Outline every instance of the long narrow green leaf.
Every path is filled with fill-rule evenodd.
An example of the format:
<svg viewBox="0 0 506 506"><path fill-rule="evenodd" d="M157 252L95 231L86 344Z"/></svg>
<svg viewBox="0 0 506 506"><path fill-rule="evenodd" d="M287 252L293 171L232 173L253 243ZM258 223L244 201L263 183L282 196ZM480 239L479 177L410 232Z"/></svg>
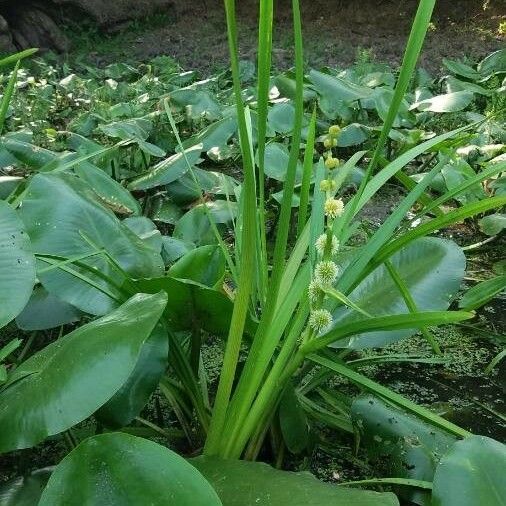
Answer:
<svg viewBox="0 0 506 506"><path fill-rule="evenodd" d="M416 239L427 235L448 225L462 221L468 218L485 212L495 208L499 208L506 205L506 196L497 196L469 204L449 212L441 217L435 218L427 222L423 223L412 229L397 239L392 241L381 248L368 265L365 275L374 269L397 251Z"/></svg>
<svg viewBox="0 0 506 506"><path fill-rule="evenodd" d="M286 176L284 184L282 201L273 257L273 270L269 287L269 297L266 307L266 321L271 321L273 304L268 303L277 299L280 282L285 264L286 252L292 208L292 200L296 175L297 164L299 156L303 114L303 90L304 70L301 22L299 4L298 0L292 0L295 52L295 68L296 80L295 103L295 116L291 147Z"/></svg>
<svg viewBox="0 0 506 506"><path fill-rule="evenodd" d="M361 308L341 292L332 287L322 287L323 291L330 297L335 299L341 303L369 318L372 316Z"/></svg>
<svg viewBox="0 0 506 506"><path fill-rule="evenodd" d="M439 197L423 208L413 219L413 221L437 208L451 199L477 184L497 174L506 170L506 162L493 164L474 176L465 180L461 183Z"/></svg>
<svg viewBox="0 0 506 506"><path fill-rule="evenodd" d="M445 159L442 159L403 200L396 209L379 228L373 236L369 239L364 247L360 249L354 260L345 270L339 280L338 285L341 291L347 293L352 286L357 283L360 278L363 271L368 265L373 257L382 246L388 241L399 224L413 205L445 164Z"/></svg>
<svg viewBox="0 0 506 506"><path fill-rule="evenodd" d="M227 458L239 458L243 451L249 438L257 431L262 428L262 421L269 418L268 414L273 412L279 400L279 396L284 389L286 382L297 368L301 358L292 359L309 313L309 304L306 296L300 305L298 311L294 316L294 323L283 343L280 352L275 361L256 398L238 432L236 437L227 453Z"/></svg>
<svg viewBox="0 0 506 506"><path fill-rule="evenodd" d="M259 387L264 379L272 360L272 358L286 328L293 318L294 313L301 300L305 295L310 278L310 269L307 263L304 268L300 270L292 285L286 295L270 324L266 329L262 341L262 346L256 350L254 356L251 352L243 369L231 406L225 432L228 438L227 448L231 449L238 434L242 430L242 426Z"/></svg>
<svg viewBox="0 0 506 506"><path fill-rule="evenodd" d="M303 172L302 183L300 193L300 200L298 214L298 226L297 230L299 235L301 234L306 224L310 192L310 182L313 169L313 161L315 141L316 123L316 110L314 108L309 126L308 134L303 164Z"/></svg>
<svg viewBox="0 0 506 506"><path fill-rule="evenodd" d="M310 353L323 348L346 337L358 334L372 332L380 330L394 330L414 328L435 325L454 323L469 319L474 317L474 313L459 311L423 311L425 312L392 315L380 316L358 321L335 327L320 337L314 339L303 346L303 353Z"/></svg>
<svg viewBox="0 0 506 506"><path fill-rule="evenodd" d="M258 162L258 194L259 200L258 205L259 223L258 232L260 237L258 265L260 281L260 288L268 286L268 259L266 241L265 192L265 154L270 78L272 47L273 5L273 0L260 0L259 25L258 52L257 72L258 74L257 97ZM262 306L266 303L264 290L261 290Z"/></svg>
<svg viewBox="0 0 506 506"><path fill-rule="evenodd" d="M385 262L385 266L402 296L407 307L411 313L418 313L419 310L413 297L410 292L408 287L391 261L388 258ZM421 327L420 331L431 346L436 354L441 355L441 351L437 342L431 332L425 327Z"/></svg>
<svg viewBox="0 0 506 506"><path fill-rule="evenodd" d="M428 490L432 490L432 482L412 479L402 478L378 478L374 479L369 479L343 482L338 484L340 486L351 486L374 485L396 485L413 487Z"/></svg>
<svg viewBox="0 0 506 506"><path fill-rule="evenodd" d="M352 201L350 212L345 214L341 220L347 225L356 213L356 207L364 191L369 179L376 169L383 150L403 99L415 69L429 25L432 14L435 4L435 0L422 0L419 4L411 30L404 55L399 75L391 102L377 143L365 175L355 197Z"/></svg>
<svg viewBox="0 0 506 506"><path fill-rule="evenodd" d="M0 106L0 135L3 131L3 129L8 110L14 91L17 80L18 71L20 67L20 62L19 59L9 79L8 84L4 93L2 99Z"/></svg>
<svg viewBox="0 0 506 506"><path fill-rule="evenodd" d="M269 286L268 295L261 321L256 334L233 402L232 413L228 412L228 420L227 431L223 435L223 439L230 438L230 430L235 432L240 429L244 417L247 413L254 398L256 388L261 382L272 355L264 350L270 350L271 346L264 346L267 331L274 315L278 298L279 288L283 276L292 206L292 199L300 147L303 107L303 65L301 21L298 0L293 0L292 5L293 10L296 62L296 97L295 118L289 159L274 250L273 270ZM249 377L251 373L253 377L246 385L244 377ZM227 416L223 413L223 420ZM229 425L233 423L233 429Z"/></svg>
<svg viewBox="0 0 506 506"><path fill-rule="evenodd" d="M21 60L31 56L37 52L39 50L36 48L31 48L8 56L0 60L0 68L4 66L9 65L13 63L16 63Z"/></svg>
<svg viewBox="0 0 506 506"><path fill-rule="evenodd" d="M347 203L342 219L336 221L334 227L334 232L343 244L347 239L344 235L347 231L347 226L351 220L367 203L379 190L383 185L404 167L418 156L442 142L476 125L474 124L462 127L440 135L426 141L410 149L388 164L385 168L380 171L368 182L361 196L357 193L352 200Z"/></svg>
<svg viewBox="0 0 506 506"><path fill-rule="evenodd" d="M407 399L393 391L379 384L343 365L337 362L316 354L310 354L307 358L347 378L364 389L376 394L409 412L414 414L431 424L459 437L467 437L471 435L469 432L437 415L431 411Z"/></svg>
<svg viewBox="0 0 506 506"><path fill-rule="evenodd" d="M317 165L314 189L311 215L310 220L309 256L311 265L314 266L317 257L316 246L315 246L317 238L323 233L325 220L324 211L324 206L325 194L320 189L320 184L325 177L326 170L324 166L323 158L320 158Z"/></svg>
<svg viewBox="0 0 506 506"><path fill-rule="evenodd" d="M275 312L277 312L298 273L303 261L305 258L309 242L309 224L306 224L302 232L299 236L297 241L287 262L280 285Z"/></svg>
<svg viewBox="0 0 506 506"><path fill-rule="evenodd" d="M209 431L204 450L205 454L210 455L219 454L221 441L223 436L222 432L225 423L242 341L242 337L255 275L256 229L257 218L255 180L255 174L245 113L242 99L237 42L237 32L234 0L225 0L227 23L228 38L234 89L244 170L244 179L242 192L244 192L243 223L241 242L241 271L239 275L239 284L235 299L234 305L221 373Z"/></svg>

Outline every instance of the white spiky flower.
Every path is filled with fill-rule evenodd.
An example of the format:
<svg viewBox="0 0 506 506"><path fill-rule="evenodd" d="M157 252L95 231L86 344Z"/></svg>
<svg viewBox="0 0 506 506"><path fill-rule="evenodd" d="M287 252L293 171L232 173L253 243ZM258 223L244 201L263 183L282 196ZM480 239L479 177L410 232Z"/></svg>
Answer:
<svg viewBox="0 0 506 506"><path fill-rule="evenodd" d="M327 239L327 234L321 234L317 239L315 245L317 252L321 255L323 255L326 247L328 238ZM336 254L338 250L339 246L339 242L336 236L332 235L332 244L330 252L332 256Z"/></svg>
<svg viewBox="0 0 506 506"><path fill-rule="evenodd" d="M334 219L342 215L344 208L344 204L342 200L338 199L328 198L325 202L324 207L324 211L326 216L332 219Z"/></svg>
<svg viewBox="0 0 506 506"><path fill-rule="evenodd" d="M337 277L338 273L338 266L332 261L321 261L316 265L315 270L315 280L322 286L330 285L333 284Z"/></svg>
<svg viewBox="0 0 506 506"><path fill-rule="evenodd" d="M315 303L317 302L320 295L322 293L320 284L315 280L312 280L309 285L308 288L308 296L311 303Z"/></svg>
<svg viewBox="0 0 506 506"><path fill-rule="evenodd" d="M318 333L327 328L332 324L332 315L328 310L324 309L316 309L311 312L309 318L309 325L311 329Z"/></svg>

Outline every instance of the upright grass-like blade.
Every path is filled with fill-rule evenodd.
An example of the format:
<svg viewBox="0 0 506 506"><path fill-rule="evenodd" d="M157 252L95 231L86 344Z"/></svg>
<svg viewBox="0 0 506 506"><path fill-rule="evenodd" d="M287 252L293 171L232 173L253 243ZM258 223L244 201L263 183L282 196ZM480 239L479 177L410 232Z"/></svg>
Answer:
<svg viewBox="0 0 506 506"><path fill-rule="evenodd" d="M225 6L227 21L228 39L239 129L240 140L244 171L243 194L243 225L241 233L241 270L239 274L239 283L236 295L219 383L209 430L204 449L205 454L210 455L218 454L237 365L247 313L255 275L257 224L256 191L255 186L255 173L247 124L244 107L242 100L237 43L235 0L225 0Z"/></svg>
<svg viewBox="0 0 506 506"><path fill-rule="evenodd" d="M301 303L298 311L295 315L293 325L284 341L279 354L276 358L275 362L245 418L235 439L231 442L233 446L227 450L226 458L239 458L244 450L249 438L257 431L262 429L262 420L268 419L269 410L274 410L287 381L300 364L300 360L294 362L293 356L307 320L309 313L309 305L307 297Z"/></svg>
<svg viewBox="0 0 506 506"><path fill-rule="evenodd" d="M313 194L312 210L310 220L309 256L312 267L316 262L316 246L315 248L316 239L323 233L324 229L325 216L324 215L324 206L325 194L320 189L320 184L325 177L326 170L324 166L323 158L320 159L317 165L314 189Z"/></svg>
<svg viewBox="0 0 506 506"><path fill-rule="evenodd" d="M297 164L300 148L303 108L303 65L301 20L298 0L292 0L295 41L296 63L296 97L295 118L292 138L292 142L284 188L279 221L274 250L273 271L269 285L268 296L259 326L252 346L227 416L227 429L224 434L230 440L241 428L242 422L247 414L271 360L273 351L272 342L266 343L269 333L269 328L276 310L280 284L283 278L285 263L286 249L290 224L292 199L294 188Z"/></svg>
<svg viewBox="0 0 506 506"><path fill-rule="evenodd" d="M303 56L302 33L299 0L292 0L295 50L295 73L296 77L295 106L295 116L291 147L284 187L279 221L274 249L272 275L269 287L269 296L266 311L266 321L269 322L272 316L273 301L276 301L285 263L287 245L292 207L292 202L298 158L299 158L303 113L303 85L304 75Z"/></svg>
<svg viewBox="0 0 506 506"><path fill-rule="evenodd" d="M313 166L313 161L315 141L316 123L316 110L314 108L309 126L308 134L303 164L303 175L300 193L300 200L298 214L298 224L297 231L299 237L302 232L306 223L308 210L310 190L310 183Z"/></svg>
<svg viewBox="0 0 506 506"><path fill-rule="evenodd" d="M416 66L431 19L436 0L421 0L414 20L404 55L399 75L392 100L382 129L366 174L364 186L370 176L376 168L378 161L396 117L400 106L406 92Z"/></svg>
<svg viewBox="0 0 506 506"><path fill-rule="evenodd" d="M20 67L20 60L18 60L12 73L10 77L0 105L0 134L2 133L10 102L12 98L17 80L18 71Z"/></svg>
<svg viewBox="0 0 506 506"><path fill-rule="evenodd" d="M258 210L259 217L260 253L258 260L258 267L260 271L261 281L260 286L267 287L268 281L268 263L266 241L265 194L265 153L268 109L270 78L272 46L273 4L273 0L260 0L258 49L257 64L258 83L257 87L258 163L258 176L257 180L259 201ZM262 293L261 306L265 304L266 293Z"/></svg>
<svg viewBox="0 0 506 506"><path fill-rule="evenodd" d="M360 199L369 179L376 169L387 140L390 131L392 127L402 101L406 92L420 54L430 21L436 0L421 0L419 4L409 37L404 55L403 60L391 103L383 126L365 175L357 192L353 199L349 212L345 213L342 220L346 225L350 222L355 213L355 207Z"/></svg>
<svg viewBox="0 0 506 506"><path fill-rule="evenodd" d="M437 415L431 411L409 400L389 389L379 384L343 365L335 361L320 355L314 354L310 354L307 358L347 378L361 387L373 393L411 413L421 418L425 421L454 435L460 437L467 437L471 435L469 432Z"/></svg>

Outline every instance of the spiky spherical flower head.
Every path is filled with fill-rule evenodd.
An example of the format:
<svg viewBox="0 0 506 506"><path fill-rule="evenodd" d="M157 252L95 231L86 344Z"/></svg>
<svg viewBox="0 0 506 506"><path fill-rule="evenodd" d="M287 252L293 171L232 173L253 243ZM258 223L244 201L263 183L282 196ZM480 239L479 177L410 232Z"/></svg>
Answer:
<svg viewBox="0 0 506 506"><path fill-rule="evenodd" d="M318 333L324 330L329 327L332 323L332 315L328 310L324 309L316 309L311 312L309 318L309 325L311 329Z"/></svg>
<svg viewBox="0 0 506 506"><path fill-rule="evenodd" d="M324 192L331 192L336 190L337 188L337 184L334 180L330 179L325 179L320 182L320 190Z"/></svg>
<svg viewBox="0 0 506 506"><path fill-rule="evenodd" d="M338 158L330 157L328 157L325 161L325 167L330 170L332 170L338 167L340 163Z"/></svg>
<svg viewBox="0 0 506 506"><path fill-rule="evenodd" d="M334 147L337 147L337 139L333 138L334 137L326 136L323 142L324 146L326 149L330 149Z"/></svg>
<svg viewBox="0 0 506 506"><path fill-rule="evenodd" d="M315 303L317 302L319 297L322 292L320 284L315 280L312 280L309 285L308 288L308 295L310 302L314 304Z"/></svg>
<svg viewBox="0 0 506 506"><path fill-rule="evenodd" d="M337 278L339 270L337 265L332 261L321 261L316 265L315 270L315 279L321 286L325 286L332 285Z"/></svg>
<svg viewBox="0 0 506 506"><path fill-rule="evenodd" d="M315 245L316 249L320 255L324 255L323 254L327 245L328 238L326 234L321 234L317 239ZM332 235L332 240L331 238L332 243L330 252L332 256L336 254L338 250L339 246L339 242L336 236Z"/></svg>
<svg viewBox="0 0 506 506"><path fill-rule="evenodd" d="M341 130L341 128L337 125L331 125L329 129L329 135L335 138L336 137L340 134Z"/></svg>
<svg viewBox="0 0 506 506"><path fill-rule="evenodd" d="M344 208L344 202L340 199L336 199L330 198L325 201L324 208L325 215L331 219L334 219L342 215Z"/></svg>

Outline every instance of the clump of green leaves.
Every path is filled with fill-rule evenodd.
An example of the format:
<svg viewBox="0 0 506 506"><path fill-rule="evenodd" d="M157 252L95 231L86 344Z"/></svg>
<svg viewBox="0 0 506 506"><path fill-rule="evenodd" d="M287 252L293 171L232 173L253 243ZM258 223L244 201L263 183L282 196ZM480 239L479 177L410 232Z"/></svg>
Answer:
<svg viewBox="0 0 506 506"><path fill-rule="evenodd" d="M337 374L401 410L417 434L440 430L448 453L429 447L430 459L443 462L446 474L456 473L454 453L466 451L475 459L475 440L467 431L355 371L351 351L382 347L419 332L440 353L429 327L466 320L485 297L471 293L460 311L448 311L465 275L465 254L455 242L431 234L455 223L501 208L506 202L499 185L486 192L480 185L504 172L503 147L489 148L502 134L493 116L470 116L472 122L441 133L424 130L434 114L453 113L469 108L482 88L472 80L504 74L501 53L469 70L454 63L453 74L467 72L466 80L452 79L446 93L433 95L435 83L421 72L414 90L409 86L430 20L434 1L420 2L398 77L389 71L304 72L302 34L298 0L292 2L296 60L294 72L271 78L273 0L260 1L258 80L246 89L238 55L234 0L225 0L231 70L203 83L161 58L142 70L118 63L85 78L72 74L42 82L22 73L22 90L12 102L22 54L3 63L15 63L0 110L12 129L1 138L4 192L0 205L0 279L3 285L1 325L15 320L20 328L35 331L78 323L76 328L9 369L0 390L0 452L28 448L64 432L73 442L72 427L91 417L112 432L84 439L55 467L38 504L137 502L148 494L155 505L172 496L182 504L258 504L258 497L293 504L293 489L300 490L301 504L333 504L353 500L365 504L396 504L396 496L337 488L237 459L256 460L263 449L280 465L286 450L298 454L309 450L309 414L330 427L351 433L358 427L352 401L346 393L325 390L327 378ZM191 447L202 448L204 456L189 463L155 443L113 431L141 424L167 438L168 430L138 416L156 388L170 406ZM360 221L360 212L392 177L407 191L395 209L375 231ZM217 384L209 384L201 353L206 332L223 341L223 361ZM426 476L394 476L389 482L429 490L434 479L434 497L447 504L439 471L430 467ZM16 128L26 124L23 103L38 113L32 132ZM236 492L245 472L251 474L254 491ZM26 493L23 480L8 485L5 494ZM487 441L490 451L504 459L504 447ZM471 495L488 500L488 492L476 487ZM477 142L478 157L470 162L471 142ZM77 479L84 486L70 490L66 484ZM45 485L47 472L34 477Z"/></svg>

